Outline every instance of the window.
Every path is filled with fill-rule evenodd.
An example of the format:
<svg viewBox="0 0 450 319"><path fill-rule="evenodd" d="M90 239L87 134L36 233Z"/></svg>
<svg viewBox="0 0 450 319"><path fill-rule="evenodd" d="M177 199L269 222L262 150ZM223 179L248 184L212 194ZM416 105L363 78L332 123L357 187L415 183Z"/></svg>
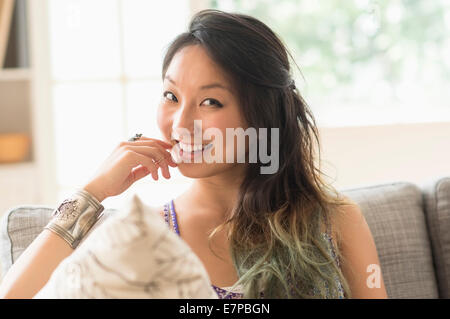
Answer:
<svg viewBox="0 0 450 319"><path fill-rule="evenodd" d="M74 187L82 187L102 164L118 143L138 133L142 133L146 136L161 138L156 122L156 108L162 94L161 68L164 49L176 35L186 30L191 13L191 3L187 0L148 1L144 0L49 0L49 33L50 45L53 110L55 122L55 140L57 160L57 181L59 188L58 198L62 200L73 191ZM177 192L182 191L186 186L186 180L176 170L172 170L170 184L161 176L159 182L140 180L132 186L133 190L125 193L138 192L150 204L162 204ZM105 200L109 205L116 206L123 202L123 195Z"/></svg>
<svg viewBox="0 0 450 319"><path fill-rule="evenodd" d="M210 0L211 7L224 10L249 14L263 21L277 33L287 45L300 68L302 74L294 74L297 84L316 117L319 126L343 126L444 121L450 121L450 35L450 2L446 0L424 1L400 0L353 0L345 1L335 0L319 1L297 0Z"/></svg>

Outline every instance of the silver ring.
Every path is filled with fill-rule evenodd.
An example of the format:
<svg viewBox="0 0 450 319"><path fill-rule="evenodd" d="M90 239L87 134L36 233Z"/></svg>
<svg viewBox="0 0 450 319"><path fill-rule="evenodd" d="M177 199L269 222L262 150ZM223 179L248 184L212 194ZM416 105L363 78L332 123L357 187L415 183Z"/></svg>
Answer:
<svg viewBox="0 0 450 319"><path fill-rule="evenodd" d="M161 158L154 162L157 164L158 164L166 158L163 157Z"/></svg>
<svg viewBox="0 0 450 319"><path fill-rule="evenodd" d="M134 134L136 135L128 140L129 141L134 141L139 140L139 138L144 134L137 133L139 134Z"/></svg>

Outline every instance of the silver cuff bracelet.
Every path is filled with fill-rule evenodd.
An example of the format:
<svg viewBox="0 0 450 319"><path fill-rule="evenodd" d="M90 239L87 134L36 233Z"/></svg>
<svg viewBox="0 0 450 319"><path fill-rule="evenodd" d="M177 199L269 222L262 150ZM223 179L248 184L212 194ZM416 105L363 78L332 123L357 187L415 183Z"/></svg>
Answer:
<svg viewBox="0 0 450 319"><path fill-rule="evenodd" d="M45 228L55 233L61 237L74 249L77 247L81 240L95 223L101 216L104 209L103 205L95 198L91 194L84 190L79 190L68 199L64 200L60 205L53 213L52 218Z"/></svg>

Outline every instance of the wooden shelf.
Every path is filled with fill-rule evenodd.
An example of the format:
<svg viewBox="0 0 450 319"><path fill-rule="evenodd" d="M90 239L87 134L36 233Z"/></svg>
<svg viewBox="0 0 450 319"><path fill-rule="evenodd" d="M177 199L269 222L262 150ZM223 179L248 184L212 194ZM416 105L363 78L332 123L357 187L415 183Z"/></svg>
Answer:
<svg viewBox="0 0 450 319"><path fill-rule="evenodd" d="M36 168L36 163L33 161L23 161L25 162L9 163L0 163L0 174L12 173L13 171L18 172L16 171L21 171L32 170ZM4 172L6 173L1 173Z"/></svg>
<svg viewBox="0 0 450 319"><path fill-rule="evenodd" d="M31 69L25 68L12 68L8 69L1 69L0 72L0 81L26 81L31 80Z"/></svg>

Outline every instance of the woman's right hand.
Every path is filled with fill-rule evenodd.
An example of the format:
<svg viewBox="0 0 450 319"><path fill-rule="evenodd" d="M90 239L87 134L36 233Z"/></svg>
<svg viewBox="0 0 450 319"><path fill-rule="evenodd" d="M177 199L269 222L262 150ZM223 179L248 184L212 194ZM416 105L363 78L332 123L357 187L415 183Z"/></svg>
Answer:
<svg viewBox="0 0 450 319"><path fill-rule="evenodd" d="M154 180L158 180L158 168L161 168L162 176L169 180L170 175L168 166L174 167L178 166L173 160L169 152L172 147L172 145L161 140L151 138L141 137L139 140L133 141L121 142L114 150L101 166L94 176L86 185L83 189L102 202L105 198L118 195L122 193L134 183L147 175L151 174Z"/></svg>

